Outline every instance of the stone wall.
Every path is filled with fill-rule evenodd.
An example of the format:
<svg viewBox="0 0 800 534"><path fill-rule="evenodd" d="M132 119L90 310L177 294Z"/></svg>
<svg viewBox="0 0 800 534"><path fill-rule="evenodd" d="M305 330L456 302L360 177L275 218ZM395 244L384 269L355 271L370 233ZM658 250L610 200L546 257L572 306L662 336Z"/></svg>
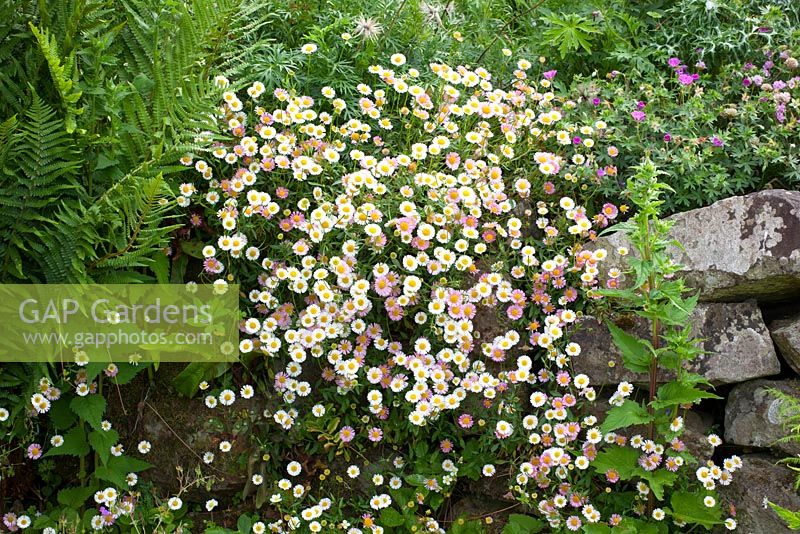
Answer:
<svg viewBox="0 0 800 534"><path fill-rule="evenodd" d="M692 328L707 353L691 362L691 368L717 386L716 393L724 397L725 401L706 401L696 409L702 432L723 434L726 443L722 450L725 455L740 454L745 466L731 485L722 489L731 502L737 503L738 532L759 534L790 532L764 503L766 499L791 509L800 509L800 498L794 488L795 472L777 462L783 458L800 454L800 443L781 441L787 435L781 401L772 394L774 389L800 398L800 225L800 191L768 190L745 196L726 199L707 207L675 215L671 233L684 247L671 249L672 258L684 266L680 274L693 289L699 290L701 303L690 318ZM576 371L588 374L596 386L615 385L623 379L646 386L646 377L625 371L618 352L605 325L592 317L584 317L572 338L582 346L581 356L574 361ZM623 234L614 234L598 240L596 246L608 249L609 259L604 270L613 266L624 267L624 259L615 253L618 246L632 248ZM641 335L647 325L634 323L628 329Z"/></svg>

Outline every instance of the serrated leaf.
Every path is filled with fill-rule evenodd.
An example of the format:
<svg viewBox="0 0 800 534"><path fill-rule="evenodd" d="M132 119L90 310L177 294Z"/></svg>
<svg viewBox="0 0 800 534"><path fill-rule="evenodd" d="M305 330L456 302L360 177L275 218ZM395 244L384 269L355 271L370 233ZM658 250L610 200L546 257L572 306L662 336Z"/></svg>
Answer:
<svg viewBox="0 0 800 534"><path fill-rule="evenodd" d="M118 433L114 430L104 431L102 429L91 432L88 437L88 442L100 457L103 464L107 464L109 456L111 455L111 447L117 444L119 439Z"/></svg>
<svg viewBox="0 0 800 534"><path fill-rule="evenodd" d="M670 500L672 515L676 518L692 524L698 524L709 530L715 525L721 524L721 511L718 502L713 508L706 507L702 501L702 497L685 491L678 491L673 494Z"/></svg>
<svg viewBox="0 0 800 534"><path fill-rule="evenodd" d="M150 268L156 276L157 282L160 284L168 284L170 279L169 275L170 269L170 258L163 252L154 256Z"/></svg>
<svg viewBox="0 0 800 534"><path fill-rule="evenodd" d="M76 397L71 401L70 406L71 410L83 420L90 424L95 429L100 429L103 416L106 406L106 400L100 395L95 394L84 397Z"/></svg>
<svg viewBox="0 0 800 534"><path fill-rule="evenodd" d="M78 456L78 457L87 455L90 451L89 443L87 443L85 433L82 427L76 426L64 436L64 443L59 447L53 447L44 454L45 457L54 456L67 455Z"/></svg>
<svg viewBox="0 0 800 534"><path fill-rule="evenodd" d="M136 473L147 470L152 467L151 463L125 455L111 457L108 463L108 466L113 469L126 472L126 474L132 472Z"/></svg>
<svg viewBox="0 0 800 534"><path fill-rule="evenodd" d="M382 510L380 515L380 519L379 521L382 526L389 527L399 527L404 525L405 521L404 517L398 512L392 508L387 508Z"/></svg>
<svg viewBox="0 0 800 534"><path fill-rule="evenodd" d="M173 380L172 384L178 392L187 397L192 397L197 393L199 384L205 379L214 364L203 362L194 362L188 364Z"/></svg>
<svg viewBox="0 0 800 534"><path fill-rule="evenodd" d="M121 488L127 488L127 473L136 473L148 469L153 466L146 462L123 455L118 457L114 456L110 458L105 466L101 466L96 469L94 473L96 477L111 482Z"/></svg>
<svg viewBox="0 0 800 534"><path fill-rule="evenodd" d="M592 464L597 473L604 475L610 470L616 470L622 480L629 480L633 475L633 471L637 465L637 461L639 457L638 451L629 447L625 447L614 445L600 451L596 457Z"/></svg>
<svg viewBox="0 0 800 534"><path fill-rule="evenodd" d="M612 323L608 323L607 325L611 333L614 344L620 349L625 367L634 372L641 373L645 373L649 372L651 363L653 358L653 354L649 347L641 340L627 333L623 330Z"/></svg>
<svg viewBox="0 0 800 534"><path fill-rule="evenodd" d="M77 419L77 417L75 413L71 411L69 404L66 399L61 399L52 403L48 414L52 421L55 428L59 430L65 430L73 426Z"/></svg>
<svg viewBox="0 0 800 534"><path fill-rule="evenodd" d="M119 385L123 385L129 383L138 374L148 367L149 364L134 365L125 362L117 364L118 370L117 374L112 378L110 380Z"/></svg>
<svg viewBox="0 0 800 534"><path fill-rule="evenodd" d="M774 503L768 501L769 505L781 519L785 522L789 529L794 530L800 530L800 512L792 511L782 507Z"/></svg>
<svg viewBox="0 0 800 534"><path fill-rule="evenodd" d="M664 498L664 490L665 486L671 486L677 478L677 474L663 469L658 469L654 471L647 471L638 466L634 469L633 474L647 481L650 488L656 499L661 500Z"/></svg>
<svg viewBox="0 0 800 534"><path fill-rule="evenodd" d="M94 494L97 488L93 485L88 487L79 487L65 488L58 492L57 499L58 503L69 508L77 509L81 507L88 498Z"/></svg>
<svg viewBox="0 0 800 534"><path fill-rule="evenodd" d="M710 392L697 388L692 385L679 382L670 382L659 387L657 397L651 405L656 409L661 409L682 404L693 404L702 399L720 399L721 397Z"/></svg>
<svg viewBox="0 0 800 534"><path fill-rule="evenodd" d="M637 402L628 399L622 405L612 407L608 412L604 421L601 426L601 430L604 434L618 429L636 425L649 423L652 419L646 408Z"/></svg>

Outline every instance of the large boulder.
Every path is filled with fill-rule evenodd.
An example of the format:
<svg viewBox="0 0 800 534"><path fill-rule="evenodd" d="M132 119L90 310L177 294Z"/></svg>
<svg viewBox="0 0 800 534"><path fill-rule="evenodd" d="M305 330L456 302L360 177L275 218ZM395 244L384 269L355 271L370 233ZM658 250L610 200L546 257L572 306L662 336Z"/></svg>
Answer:
<svg viewBox="0 0 800 534"><path fill-rule="evenodd" d="M780 365L760 310L754 301L739 303L713 303L699 304L690 317L693 334L701 339L700 344L707 353L699 356L687 364L687 369L702 375L714 384L735 383L780 373ZM587 374L595 385L616 384L623 380L640 383L649 381L645 375L633 373L624 368L620 352L614 343L608 328L594 317L584 317L579 321L576 329L571 335L571 340L577 342L582 348L581 354L573 359L573 365L576 372ZM626 330L641 337L647 337L647 324L638 317ZM660 381L671 379L669 375L661 373Z"/></svg>
<svg viewBox="0 0 800 534"><path fill-rule="evenodd" d="M775 321L769 325L773 340L783 358L796 373L800 374L800 315L786 319Z"/></svg>
<svg viewBox="0 0 800 534"><path fill-rule="evenodd" d="M684 267L678 274L684 277L689 287L700 289L702 301L737 301L753 297L761 301L773 301L788 300L800 295L800 191L766 190L748 195L721 200L709 206L674 215L668 218L674 223L670 236L682 244L683 249L672 247L670 251L674 260ZM624 259L615 253L620 245L633 250L625 234L617 233L597 240L593 248L607 248L609 255L605 267L624 267Z"/></svg>
<svg viewBox="0 0 800 534"><path fill-rule="evenodd" d="M766 455L743 455L743 466L733 475L731 485L717 487L725 500L736 507L737 532L744 534L787 534L791 532L771 508L766 505L767 500L790 510L800 510L800 498L794 490L795 473L783 465L776 465L776 460Z"/></svg>
<svg viewBox="0 0 800 534"><path fill-rule="evenodd" d="M725 438L726 442L744 446L761 447L770 447L789 455L800 454L800 443L778 441L789 435L784 427L786 406L771 390L776 390L791 396L800 397L800 381L778 380L756 380L734 386L728 396L725 412Z"/></svg>

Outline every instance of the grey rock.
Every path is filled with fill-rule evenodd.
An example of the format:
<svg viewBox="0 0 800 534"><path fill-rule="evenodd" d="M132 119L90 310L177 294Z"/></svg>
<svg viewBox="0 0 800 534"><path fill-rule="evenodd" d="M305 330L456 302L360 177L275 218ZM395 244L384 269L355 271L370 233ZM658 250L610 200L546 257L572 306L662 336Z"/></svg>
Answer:
<svg viewBox="0 0 800 534"><path fill-rule="evenodd" d="M770 326L773 341L778 348L780 354L787 363L796 373L800 374L800 314L791 318L773 322Z"/></svg>
<svg viewBox="0 0 800 534"><path fill-rule="evenodd" d="M693 335L701 339L700 344L708 354L702 354L687 364L687 369L702 375L714 384L736 383L756 378L773 375L780 373L780 364L759 308L754 301L739 303L713 303L699 304L690 317ZM581 354L573 359L573 365L576 372L587 374L595 385L616 384L622 380L641 383L649 381L646 375L633 373L625 369L620 352L614 344L608 328L594 317L584 317L578 323L578 328L571 334L571 340L577 342L582 348ZM643 337L647 336L647 324L639 318L627 329L630 333ZM672 378L663 372L659 377L659 381L666 381Z"/></svg>
<svg viewBox="0 0 800 534"><path fill-rule="evenodd" d="M728 396L725 412L725 438L726 442L744 446L769 447L789 455L800 454L800 443L792 442L782 443L778 441L789 434L784 428L785 417L784 413L786 409L783 402L774 394L769 392L771 388L800 399L800 381L776 380L755 380L734 386Z"/></svg>
<svg viewBox="0 0 800 534"><path fill-rule="evenodd" d="M668 218L674 223L670 236L683 244L683 249L671 247L670 252L674 260L683 266L678 275L684 277L688 286L699 289L702 301L733 301L756 298L760 301L774 301L787 300L800 295L800 191L766 190L747 195L721 200L709 206L674 215ZM592 248L605 248L609 253L605 268L615 267L624 268L624 260L615 252L618 247L623 246L633 250L627 237L619 232L597 240Z"/></svg>
<svg viewBox="0 0 800 534"><path fill-rule="evenodd" d="M743 534L787 534L791 532L770 507L765 508L765 499L791 510L800 510L800 498L794 490L795 474L785 466L775 464L776 460L768 455L742 455L743 467L736 471L729 486L717 486L724 501L735 506L738 526L735 532ZM715 529L721 533L724 529Z"/></svg>

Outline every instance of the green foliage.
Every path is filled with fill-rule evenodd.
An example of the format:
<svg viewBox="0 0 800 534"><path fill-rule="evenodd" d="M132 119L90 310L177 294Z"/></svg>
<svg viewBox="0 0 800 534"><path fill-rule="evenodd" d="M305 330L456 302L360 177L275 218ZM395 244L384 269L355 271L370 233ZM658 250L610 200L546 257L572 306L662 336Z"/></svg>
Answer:
<svg viewBox="0 0 800 534"><path fill-rule="evenodd" d="M174 191L184 167L175 164L187 152L202 150L210 141L199 134L209 129L217 95L210 80L213 66L223 63L240 43L227 37L240 22L254 28L267 17L243 0L200 0L165 3L153 0L126 0L115 6L104 0L60 0L53 2L23 1L5 10L11 18L0 29L7 38L0 48L0 111L3 122L0 128L0 227L4 230L0 239L0 279L5 281L74 282L132 282L153 280L147 268L169 245L178 226L169 223L175 207Z"/></svg>
<svg viewBox="0 0 800 534"><path fill-rule="evenodd" d="M559 53L562 59L566 57L569 53L582 49L588 53L592 52L590 41L592 35L600 33L599 30L594 22L578 14L571 13L561 17L551 15L542 19L542 21L550 25L550 28L544 32L544 36L550 46L557 47Z"/></svg>
<svg viewBox="0 0 800 534"><path fill-rule="evenodd" d="M800 511L793 511L782 507L774 503L768 501L768 504L785 523L790 530L800 530Z"/></svg>
<svg viewBox="0 0 800 534"><path fill-rule="evenodd" d="M652 420L652 416L645 407L634 401L626 400L623 404L611 408L606 416L601 428L604 433L608 433L621 428L648 423Z"/></svg>
<svg viewBox="0 0 800 534"><path fill-rule="evenodd" d="M696 494L683 491L672 493L670 500L671 512L674 517L692 524L696 524L701 526L708 530L721 523L721 511L718 503L710 508L704 505L702 501L698 499Z"/></svg>
<svg viewBox="0 0 800 534"><path fill-rule="evenodd" d="M644 321L650 334L646 340L628 333L609 323L614 342L622 352L626 368L637 373L647 373L649 380L648 400L640 402L628 399L610 409L601 429L606 432L637 425L647 425L645 439L658 443L664 443L682 434L683 426L680 410L692 407L704 399L721 398L697 386L710 384L700 376L687 371L684 365L700 352L683 323L693 311L697 301L696 296L683 297L687 290L682 280L673 276L680 267L671 260L667 247L674 244L668 235L671 224L659 218L664 202L661 197L670 188L658 180L660 174L651 160L644 160L628 183L627 193L638 210L631 219L615 228L625 234L638 254L628 262L632 288L602 290L603 294L612 299L616 310L637 316ZM647 502L648 517L656 508L656 503L668 499L676 521L708 528L722 523L720 506L714 493L694 485L695 473L688 472L682 477L677 465L670 470L657 464L649 468L636 451L616 445L613 449L600 452L594 467L601 473L613 468L622 480L639 480L645 482L651 494ZM658 387L664 363L676 375ZM704 499L713 499L713 506L708 506Z"/></svg>
<svg viewBox="0 0 800 534"><path fill-rule="evenodd" d="M507 523L503 529L503 534L532 534L543 531L547 524L543 521L527 515L517 514L511 514L508 519Z"/></svg>
<svg viewBox="0 0 800 534"><path fill-rule="evenodd" d="M796 396L774 388L769 388L768 393L779 401L779 413L781 421L787 435L779 440L783 442L800 442L800 400ZM800 530L800 510L789 510L769 501L768 503L771 508L786 524L792 530ZM795 490L800 489L800 457L796 456L783 458L780 463L786 464L789 468L797 473L794 486Z"/></svg>
<svg viewBox="0 0 800 534"><path fill-rule="evenodd" d="M607 325L611 333L613 341L620 350L622 354L625 367L635 372L642 373L649 372L651 363L653 359L653 349L646 340L639 339L627 333L623 330L612 323Z"/></svg>
<svg viewBox="0 0 800 534"><path fill-rule="evenodd" d="M71 410L76 413L80 419L87 422L96 430L100 428L103 414L106 407L106 401L101 395L88 395L84 397L77 396L71 401L70 406Z"/></svg>

